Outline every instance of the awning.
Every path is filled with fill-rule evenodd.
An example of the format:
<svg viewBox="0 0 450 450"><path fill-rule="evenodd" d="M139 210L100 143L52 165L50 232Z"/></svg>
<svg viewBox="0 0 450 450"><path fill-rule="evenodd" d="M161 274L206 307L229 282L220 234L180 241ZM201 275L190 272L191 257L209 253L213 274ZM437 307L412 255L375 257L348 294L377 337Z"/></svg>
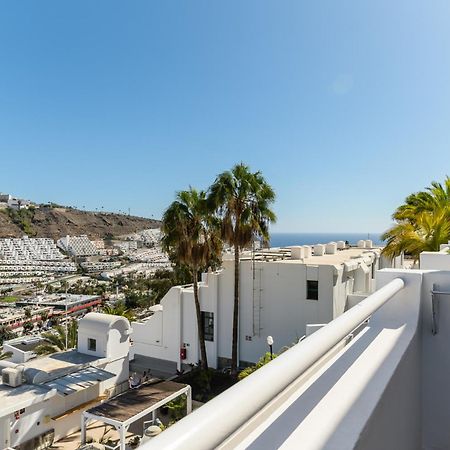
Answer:
<svg viewBox="0 0 450 450"><path fill-rule="evenodd" d="M64 395L68 395L83 390L108 379L112 378L116 375L107 371L94 367L88 367L42 384L51 389L56 389L59 394Z"/></svg>

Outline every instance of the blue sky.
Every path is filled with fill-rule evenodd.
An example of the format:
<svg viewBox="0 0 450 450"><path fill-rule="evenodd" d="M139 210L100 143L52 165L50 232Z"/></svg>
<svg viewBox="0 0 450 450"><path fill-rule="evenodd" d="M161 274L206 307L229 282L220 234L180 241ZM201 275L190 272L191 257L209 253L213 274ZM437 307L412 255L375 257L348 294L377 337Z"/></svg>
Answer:
<svg viewBox="0 0 450 450"><path fill-rule="evenodd" d="M218 173L241 161L263 172L278 194L275 209L279 219L273 231L325 232L330 231L368 232L383 231L390 223L390 214L406 195L446 176L450 152L450 3L446 1L334 1L312 2L247 0L229 1L91 1L2 1L0 9L0 190L41 202L50 201L91 209L128 210L139 215L159 217L176 192L191 185L205 189Z"/></svg>

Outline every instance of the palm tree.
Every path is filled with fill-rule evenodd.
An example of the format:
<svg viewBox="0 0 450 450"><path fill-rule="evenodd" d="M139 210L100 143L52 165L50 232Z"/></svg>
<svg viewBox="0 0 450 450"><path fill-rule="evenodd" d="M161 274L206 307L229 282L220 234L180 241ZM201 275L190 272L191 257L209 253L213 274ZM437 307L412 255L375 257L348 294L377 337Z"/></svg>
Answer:
<svg viewBox="0 0 450 450"><path fill-rule="evenodd" d="M102 312L106 314L115 315L124 317L130 321L130 322L135 319L135 317L132 311L126 308L124 302L119 302L114 305L115 306L109 305L107 305L103 307Z"/></svg>
<svg viewBox="0 0 450 450"><path fill-rule="evenodd" d="M0 360L4 360L9 358L11 357L13 353L11 352L4 352L0 353Z"/></svg>
<svg viewBox="0 0 450 450"><path fill-rule="evenodd" d="M393 215L393 219L397 221L403 221L414 222L417 215L422 212L430 212L430 213L442 211L450 218L450 177L447 176L443 184L433 181L430 187L425 188L425 191L421 191L416 193L410 194L405 200L404 204L397 208Z"/></svg>
<svg viewBox="0 0 450 450"><path fill-rule="evenodd" d="M177 264L187 266L190 270L193 280L194 299L200 348L202 369L207 370L208 367L206 349L198 289L198 280L200 271L208 266L212 260L216 259L221 254L222 244L218 234L217 222L208 210L205 192L191 188L187 191L182 191L178 193L175 200L164 213L161 227L163 236L161 241L163 249L168 252Z"/></svg>
<svg viewBox="0 0 450 450"><path fill-rule="evenodd" d="M260 172L252 173L248 167L242 163L233 167L231 171L227 171L219 175L211 187L208 199L209 206L216 211L221 220L221 232L223 240L234 248L234 264L235 270L232 345L232 352L231 373L236 376L238 363L237 359L239 306L239 273L240 251L250 245L255 238L261 238L265 241L269 241L269 224L277 219L270 205L275 201L275 194L272 188L266 181Z"/></svg>
<svg viewBox="0 0 450 450"><path fill-rule="evenodd" d="M41 334L41 335L45 340L45 342L36 347L33 351L38 355L46 355L76 347L77 343L78 329L78 323L76 320L72 320L68 325L67 336L65 327L59 325L55 326L52 330ZM67 346L65 345L67 340Z"/></svg>
<svg viewBox="0 0 450 450"><path fill-rule="evenodd" d="M16 333L13 332L10 327L9 327L2 325L0 327L0 345L2 345L4 341L10 340L16 337Z"/></svg>
<svg viewBox="0 0 450 450"><path fill-rule="evenodd" d="M389 258L393 258L403 253L406 253L413 257L414 261L418 260L421 252L426 251L439 251L441 244L447 242L450 236L450 222L444 212L438 213L421 212L416 215L413 223L406 221L399 222L382 235L382 239L387 241L386 247L383 250L383 254Z"/></svg>
<svg viewBox="0 0 450 450"><path fill-rule="evenodd" d="M24 309L24 314L27 319L31 319L32 317L32 313L30 308L28 307Z"/></svg>
<svg viewBox="0 0 450 450"><path fill-rule="evenodd" d="M392 258L404 253L411 255L416 261L422 251L438 251L441 244L446 243L450 238L450 178L447 176L443 184L434 182L423 191L411 194L405 199L405 203L397 208L392 217L396 221L395 225L385 232L381 238L387 242L382 254Z"/></svg>

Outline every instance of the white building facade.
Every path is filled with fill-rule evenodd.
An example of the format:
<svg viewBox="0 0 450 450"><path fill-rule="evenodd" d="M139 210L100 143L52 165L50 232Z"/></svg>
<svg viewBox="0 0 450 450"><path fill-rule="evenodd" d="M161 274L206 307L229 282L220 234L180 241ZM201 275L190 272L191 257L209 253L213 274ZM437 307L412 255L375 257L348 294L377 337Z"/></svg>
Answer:
<svg viewBox="0 0 450 450"><path fill-rule="evenodd" d="M373 290L373 276L380 263L380 248L329 249L328 254L325 246L322 253L320 248L314 257L310 249L300 253L295 250L283 251L279 249L259 253L255 256L244 254L240 262L239 360L241 365L254 364L268 350L266 339L270 335L274 340L273 350L277 352L284 347L292 345L305 335L308 324L323 324L329 322L368 295ZM179 370L186 364L197 364L200 359L197 328L192 286L179 286L171 289L157 306L153 308L153 315L144 321L132 323L133 335L132 353L148 359L149 366L152 359L170 361ZM233 297L234 287L234 261L229 257L223 261L223 267L220 271L205 273L199 286L199 292L209 365L214 368L227 367L231 359Z"/></svg>
<svg viewBox="0 0 450 450"><path fill-rule="evenodd" d="M130 328L128 321L121 317L95 313L89 313L79 322L78 341L78 350L56 353L47 357L30 360L19 365L8 361L0 361L2 380L0 387L0 448L42 448L45 442L50 443L80 429L82 412L87 408L95 405L114 394L128 387L129 364Z"/></svg>
<svg viewBox="0 0 450 450"><path fill-rule="evenodd" d="M330 449L387 450L446 450L450 448L448 425L450 418L450 353L447 348L450 337L450 254L446 251L433 261L434 267L429 270L415 270L385 269L377 273L377 290L360 303L269 363L209 402L144 446L145 450L162 448L206 450L210 448L225 450L247 449L270 450L275 448L311 450Z"/></svg>

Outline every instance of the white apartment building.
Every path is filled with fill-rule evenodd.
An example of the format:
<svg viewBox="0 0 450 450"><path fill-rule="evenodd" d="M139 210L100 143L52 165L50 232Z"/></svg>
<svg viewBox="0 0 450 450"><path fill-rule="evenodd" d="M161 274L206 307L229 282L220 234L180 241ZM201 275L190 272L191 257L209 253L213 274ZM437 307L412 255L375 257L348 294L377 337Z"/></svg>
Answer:
<svg viewBox="0 0 450 450"><path fill-rule="evenodd" d="M89 313L79 321L78 342L77 349L54 354L47 357L29 360L20 364L4 360L0 362L1 377L0 392L0 448L42 448L46 442L48 446L54 441L66 436L70 433L80 429L82 412L123 389L128 388L129 343L130 327L128 321L121 317L95 313Z"/></svg>
<svg viewBox="0 0 450 450"><path fill-rule="evenodd" d="M14 209L22 209L30 207L33 203L31 201L15 197L9 194L4 194L0 193L0 207L4 206L7 207Z"/></svg>
<svg viewBox="0 0 450 450"><path fill-rule="evenodd" d="M447 348L450 337L450 254L446 251L432 255L427 251L420 260L434 266L428 270L383 269L377 272L376 291L358 304L242 381L232 387L143 446L142 450L169 448L173 450L189 448L231 450L251 449L270 450L275 448L311 450L337 449L342 450L446 450L450 448L450 437L448 426L450 419L450 353Z"/></svg>
<svg viewBox="0 0 450 450"><path fill-rule="evenodd" d="M47 281L53 279L52 275L64 274L76 272L77 269L75 263L66 259L58 249L52 239L44 238L31 238L25 236L22 238L6 238L0 239L0 284L18 284Z"/></svg>
<svg viewBox="0 0 450 450"><path fill-rule="evenodd" d="M73 256L94 256L99 254L99 250L97 246L85 235L77 236L68 236L61 238L57 241L57 245L63 250Z"/></svg>
<svg viewBox="0 0 450 450"><path fill-rule="evenodd" d="M118 268L121 266L121 262L117 261L84 261L86 262L81 262L80 265L86 272L91 273L100 272L109 270L113 270Z"/></svg>
<svg viewBox="0 0 450 450"><path fill-rule="evenodd" d="M322 246L270 250L257 253L254 258L251 253L244 254L240 262L239 360L241 365L254 363L268 350L266 339L269 335L273 337L275 352L296 342L305 335L308 324L324 324L331 321L372 292L375 271L380 267L380 248L374 248L369 241L359 248L346 249L345 245L333 243ZM184 364L197 364L200 357L192 286L178 286L171 289L157 306L153 307L153 314L144 321L132 323L133 335L132 351L136 362L140 360L143 366L151 366L159 361L169 361L174 369L181 369ZM215 368L229 365L231 357L233 296L234 284L234 262L231 255L223 260L223 267L220 271L203 274L199 291L209 365Z"/></svg>

